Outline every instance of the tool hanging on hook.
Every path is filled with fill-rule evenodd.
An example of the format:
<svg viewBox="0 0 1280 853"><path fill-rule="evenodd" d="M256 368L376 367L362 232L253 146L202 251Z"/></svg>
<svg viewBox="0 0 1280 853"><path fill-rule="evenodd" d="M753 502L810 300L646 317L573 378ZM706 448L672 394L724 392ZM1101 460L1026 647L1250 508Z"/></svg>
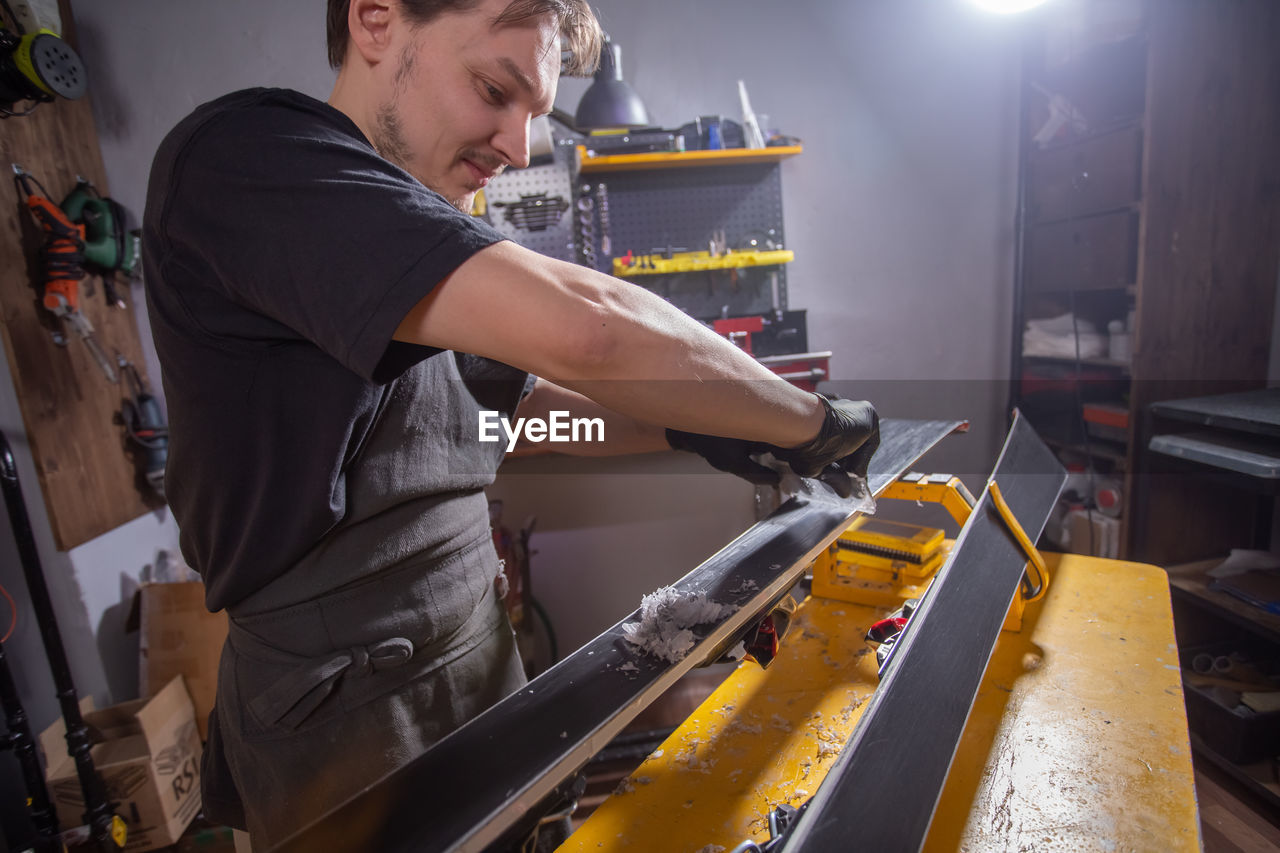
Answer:
<svg viewBox="0 0 1280 853"><path fill-rule="evenodd" d="M62 209L49 200L47 191L34 177L17 164L13 164L15 183L27 207L44 233L44 242L39 253L41 271L43 275L41 301L44 307L71 327L85 344L109 382L116 383L118 379L114 367L94 336L94 328L79 306L79 284L84 275L85 227L73 223Z"/></svg>
<svg viewBox="0 0 1280 853"><path fill-rule="evenodd" d="M56 96L72 99L81 98L87 91L87 76L80 56L55 32L37 23L40 28L35 32L25 32L20 25L16 33L8 28L0 18L0 119L28 115L40 104L53 102ZM16 109L17 103L30 100L30 105L21 110Z"/></svg>
<svg viewBox="0 0 1280 853"><path fill-rule="evenodd" d="M146 481L159 497L164 498L164 477L167 458L168 429L157 401L149 392L136 367L122 355L117 354L117 360L128 397L123 401L120 416L131 444L135 463Z"/></svg>
<svg viewBox="0 0 1280 853"><path fill-rule="evenodd" d="M86 270L97 273L102 280L107 304L122 310L127 305L115 287L115 271L119 270L130 276L134 275L140 258L140 232L126 230L126 214L123 206L111 198L102 196L92 182L78 175L76 185L59 206L72 222L84 227L85 237L84 263Z"/></svg>

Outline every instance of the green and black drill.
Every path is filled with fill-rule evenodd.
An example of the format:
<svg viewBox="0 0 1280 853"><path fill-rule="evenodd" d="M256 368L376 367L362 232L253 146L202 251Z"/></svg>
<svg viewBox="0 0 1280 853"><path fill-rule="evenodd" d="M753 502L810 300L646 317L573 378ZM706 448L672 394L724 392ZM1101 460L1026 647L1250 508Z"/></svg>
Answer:
<svg viewBox="0 0 1280 853"><path fill-rule="evenodd" d="M132 276L140 259L140 236L137 231L125 232L125 209L115 200L102 196L91 182L81 177L77 177L77 184L59 206L71 221L84 227L84 267L100 275L108 303L118 308L125 308L125 303L114 287L113 275L116 269Z"/></svg>

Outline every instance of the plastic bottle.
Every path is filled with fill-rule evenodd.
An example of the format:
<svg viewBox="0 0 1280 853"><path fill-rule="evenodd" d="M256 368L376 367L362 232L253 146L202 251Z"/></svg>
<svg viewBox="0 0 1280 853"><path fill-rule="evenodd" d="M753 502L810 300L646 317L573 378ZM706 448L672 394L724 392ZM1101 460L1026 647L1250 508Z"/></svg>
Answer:
<svg viewBox="0 0 1280 853"><path fill-rule="evenodd" d="M1090 494L1090 478L1083 465L1077 463L1067 464L1067 478L1062 491L1062 498L1071 503L1083 503Z"/></svg>
<svg viewBox="0 0 1280 853"><path fill-rule="evenodd" d="M1119 518L1123 514L1122 484L1119 479L1112 477L1096 477L1094 485L1093 500L1096 510L1103 515L1114 518Z"/></svg>

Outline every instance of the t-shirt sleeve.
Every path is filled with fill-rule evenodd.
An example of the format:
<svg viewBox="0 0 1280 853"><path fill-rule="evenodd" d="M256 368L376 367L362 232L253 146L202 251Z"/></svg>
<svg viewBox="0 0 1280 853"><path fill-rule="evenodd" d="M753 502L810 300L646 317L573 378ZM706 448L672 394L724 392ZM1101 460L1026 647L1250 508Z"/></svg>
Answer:
<svg viewBox="0 0 1280 853"><path fill-rule="evenodd" d="M467 258L504 237L485 223L459 211L345 130L281 110L249 110L214 118L193 134L176 160L163 222L169 245L183 250L213 274L202 276L227 297L293 330L366 379L385 382L433 350L393 345L392 334L409 310Z"/></svg>

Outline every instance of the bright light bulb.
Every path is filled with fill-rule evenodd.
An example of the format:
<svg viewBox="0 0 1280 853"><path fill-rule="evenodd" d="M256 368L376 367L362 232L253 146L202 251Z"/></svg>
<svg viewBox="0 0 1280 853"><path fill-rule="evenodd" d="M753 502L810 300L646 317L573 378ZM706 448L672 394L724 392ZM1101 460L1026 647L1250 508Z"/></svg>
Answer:
<svg viewBox="0 0 1280 853"><path fill-rule="evenodd" d="M987 11L1003 14L1010 14L1025 11L1041 4L1046 0L969 0L975 5Z"/></svg>

